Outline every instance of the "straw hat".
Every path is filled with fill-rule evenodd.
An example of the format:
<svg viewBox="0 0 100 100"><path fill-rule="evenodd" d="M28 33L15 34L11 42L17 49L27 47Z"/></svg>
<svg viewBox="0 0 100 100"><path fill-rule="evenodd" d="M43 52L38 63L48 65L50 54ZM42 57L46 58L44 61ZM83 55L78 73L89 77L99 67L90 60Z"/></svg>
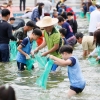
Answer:
<svg viewBox="0 0 100 100"><path fill-rule="evenodd" d="M3 7L7 7L9 5L7 3L3 3L2 6Z"/></svg>
<svg viewBox="0 0 100 100"><path fill-rule="evenodd" d="M54 25L58 23L58 19L56 18L52 18L49 16L45 16L44 18L36 23L37 26L42 28Z"/></svg>
<svg viewBox="0 0 100 100"><path fill-rule="evenodd" d="M25 13L28 12L32 11L31 8L27 7L25 11Z"/></svg>

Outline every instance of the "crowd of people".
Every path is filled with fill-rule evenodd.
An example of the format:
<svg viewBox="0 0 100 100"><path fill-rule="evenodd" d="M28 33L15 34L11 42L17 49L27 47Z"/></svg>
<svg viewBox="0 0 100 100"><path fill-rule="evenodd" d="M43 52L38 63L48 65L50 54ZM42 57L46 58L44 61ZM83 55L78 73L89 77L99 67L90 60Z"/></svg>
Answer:
<svg viewBox="0 0 100 100"><path fill-rule="evenodd" d="M20 18L29 18L30 20L23 27L19 27L19 29L13 30L13 25L16 19L17 18L13 18L12 11L7 7L11 8L11 4L8 6L8 4L4 3L2 7L0 25L0 62L9 62L9 58L10 58L9 54L10 52L9 47L9 43L11 40L17 42L17 48L18 52L16 56L16 60L18 68L19 71L23 71L25 70L26 62L29 58L30 60L30 55L34 56L35 52L36 53L43 48L47 47L48 49L47 51L42 54L42 56L47 56L47 54L50 59L54 60L54 63L51 69L51 71L56 72L57 68L59 68L59 66L66 67L68 66L68 76L70 83L70 89L68 92L68 97L81 93L85 87L86 83L81 71L79 62L77 57L73 55L74 46L75 46L77 42L81 44L82 44L83 50L83 57L89 57L93 56L97 51L98 55L96 59L97 61L100 60L100 54L99 56L100 46L100 23L97 22L100 22L100 3L94 3L90 6L89 11L91 13L90 16L89 32L89 36L84 36L81 32L77 32L78 27L76 14L75 13L72 8L65 4L64 2L68 0L62 0L58 2L55 9L53 9L53 13L51 15L50 11L52 7L52 3L49 1L45 1L45 0L42 2L38 2L36 6L31 11L30 7L25 10L25 14ZM5 87L5 86L0 88L0 100L15 100L15 95L14 90L10 87ZM35 41L36 41L38 45L37 46L34 51L33 49L32 51L32 46ZM83 3L83 9L85 15L87 11L87 9L85 3ZM9 95L9 99L3 99L2 95ZM28 31L32 31L30 35L28 37ZM13 93L13 97L11 94L8 93ZM34 69L34 66L31 68ZM6 91L6 93L4 92L2 91Z"/></svg>

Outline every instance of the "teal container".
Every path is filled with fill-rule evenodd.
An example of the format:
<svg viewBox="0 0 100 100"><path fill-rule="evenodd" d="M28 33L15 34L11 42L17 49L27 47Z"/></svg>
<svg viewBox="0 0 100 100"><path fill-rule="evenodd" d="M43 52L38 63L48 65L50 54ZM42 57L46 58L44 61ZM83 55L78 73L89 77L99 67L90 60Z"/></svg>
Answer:
<svg viewBox="0 0 100 100"><path fill-rule="evenodd" d="M88 22L90 22L90 13L88 11L86 15Z"/></svg>
<svg viewBox="0 0 100 100"><path fill-rule="evenodd" d="M81 11L80 14L80 18L84 18L85 16L84 17L84 12Z"/></svg>

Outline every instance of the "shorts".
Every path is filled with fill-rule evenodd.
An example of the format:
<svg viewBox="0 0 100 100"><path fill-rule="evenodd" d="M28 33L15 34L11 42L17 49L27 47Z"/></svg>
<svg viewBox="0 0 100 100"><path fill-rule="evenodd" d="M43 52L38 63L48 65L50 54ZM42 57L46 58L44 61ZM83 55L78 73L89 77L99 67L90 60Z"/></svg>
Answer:
<svg viewBox="0 0 100 100"><path fill-rule="evenodd" d="M26 64L18 62L17 61L18 70L20 71L24 71L25 69L26 66L27 68ZM32 65L32 71L34 69L34 65Z"/></svg>
<svg viewBox="0 0 100 100"><path fill-rule="evenodd" d="M18 70L21 71L25 70L25 68L26 64L18 62L17 61Z"/></svg>
<svg viewBox="0 0 100 100"><path fill-rule="evenodd" d="M83 89L71 86L70 85L70 89L74 91L78 94L82 92L83 90Z"/></svg>
<svg viewBox="0 0 100 100"><path fill-rule="evenodd" d="M59 65L53 64L51 70L52 71L56 71L56 70L58 66Z"/></svg>

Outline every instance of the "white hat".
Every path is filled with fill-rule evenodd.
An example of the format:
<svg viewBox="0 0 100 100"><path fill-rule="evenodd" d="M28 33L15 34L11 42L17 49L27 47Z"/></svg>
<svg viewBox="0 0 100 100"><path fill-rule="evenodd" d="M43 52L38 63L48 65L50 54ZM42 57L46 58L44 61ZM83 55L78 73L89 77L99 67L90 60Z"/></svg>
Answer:
<svg viewBox="0 0 100 100"><path fill-rule="evenodd" d="M36 23L37 26L42 28L54 25L58 23L58 19L56 18L52 18L49 16L45 16L44 18Z"/></svg>

